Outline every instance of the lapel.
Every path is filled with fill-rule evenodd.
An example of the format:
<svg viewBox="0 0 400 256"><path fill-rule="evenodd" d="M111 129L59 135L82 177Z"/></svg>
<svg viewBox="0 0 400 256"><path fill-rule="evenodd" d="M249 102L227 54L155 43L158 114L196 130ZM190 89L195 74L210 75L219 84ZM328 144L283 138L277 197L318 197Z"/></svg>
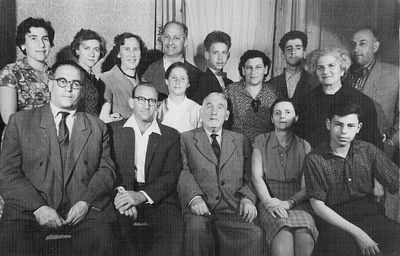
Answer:
<svg viewBox="0 0 400 256"><path fill-rule="evenodd" d="M130 127L123 127L124 124L121 124L121 127L116 131L119 132L121 136L119 136L121 139L118 144L120 143L123 154L121 159L126 162L129 170L134 170L135 168L135 147L131 145L135 145L135 135L134 130Z"/></svg>
<svg viewBox="0 0 400 256"><path fill-rule="evenodd" d="M193 137L196 142L195 144L200 153L207 159L211 162L217 166L218 166L218 161L213 150L212 150L210 141L209 140L206 133L203 128L203 127L199 128L194 131Z"/></svg>
<svg viewBox="0 0 400 256"><path fill-rule="evenodd" d="M146 153L145 166L145 177L147 181L149 176L148 176L150 164L152 161L157 148L161 138L161 135L155 133L151 133L149 137L147 149ZM161 127L159 124L161 133L162 133L161 128Z"/></svg>
<svg viewBox="0 0 400 256"><path fill-rule="evenodd" d="M42 133L41 137L43 145L46 146L49 151L49 160L55 171L55 175L57 178L57 180L61 185L62 181L62 165L59 145L57 137L56 128L54 118L49 105L47 104L40 110L42 111L41 118L40 126Z"/></svg>
<svg viewBox="0 0 400 256"><path fill-rule="evenodd" d="M235 150L236 148L236 146L234 142L235 138L232 135L232 134L223 129L222 132L222 138L221 153L219 165L220 169L221 170L230 158Z"/></svg>
<svg viewBox="0 0 400 256"><path fill-rule="evenodd" d="M222 92L222 88L217 78L212 71L208 68L207 67L206 74L206 78L207 84L209 84L211 88L210 88L211 90L210 91Z"/></svg>
<svg viewBox="0 0 400 256"><path fill-rule="evenodd" d="M68 181L71 175L80 154L87 142L88 138L92 131L87 119L82 112L77 112L72 131L70 138L70 142L65 170L65 175L64 186Z"/></svg>
<svg viewBox="0 0 400 256"><path fill-rule="evenodd" d="M296 86L296 88L294 93L292 97L293 98L297 98L299 95L301 91L305 90L307 85L308 85L307 81L306 76L307 75L305 70L303 70L302 69L300 78Z"/></svg>
<svg viewBox="0 0 400 256"><path fill-rule="evenodd" d="M285 70L284 72L276 78L278 79L277 84L279 86L277 86L283 95L282 96L282 97L287 98L288 98L287 84L286 83Z"/></svg>
<svg viewBox="0 0 400 256"><path fill-rule="evenodd" d="M381 63L377 60L369 75L366 81L364 88L362 92L367 95L375 95L377 90L378 90L380 77L382 76L383 72Z"/></svg>

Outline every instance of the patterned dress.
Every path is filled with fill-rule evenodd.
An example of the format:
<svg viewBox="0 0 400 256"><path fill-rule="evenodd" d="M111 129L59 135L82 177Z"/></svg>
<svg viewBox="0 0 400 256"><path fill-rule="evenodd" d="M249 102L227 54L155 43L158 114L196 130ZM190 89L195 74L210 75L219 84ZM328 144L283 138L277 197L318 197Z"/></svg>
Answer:
<svg viewBox="0 0 400 256"><path fill-rule="evenodd" d="M301 182L302 174L301 170L305 156L311 149L310 145L304 140L294 135L289 143L285 148L281 146L274 132L263 134L256 137L253 147L261 151L262 158L263 178L268 187L269 191L272 196L281 200L287 200L301 189ZM289 216L287 219L275 218L269 213L261 201L258 205L259 217L261 223L266 233L266 238L269 245L270 245L275 236L283 227L304 228L309 228L315 242L318 236L318 232L313 218L311 215L311 208L308 203L299 205L292 209L287 211Z"/></svg>
<svg viewBox="0 0 400 256"><path fill-rule="evenodd" d="M14 63L9 64L4 67L0 72L0 86L4 86L15 89L17 92L17 111L29 109L42 106L50 101L50 94L48 84L50 74L50 70L48 67L45 72L40 72L32 68L28 63L26 57L22 59L18 60Z"/></svg>
<svg viewBox="0 0 400 256"><path fill-rule="evenodd" d="M254 138L259 134L266 133L272 130L272 125L269 112L272 104L279 96L278 92L275 89L271 88L269 84L265 83L263 85L255 100L246 89L245 83L243 80L232 84L226 89L226 94L228 98L231 118L230 123L231 121L231 130L243 134L252 142L254 142Z"/></svg>

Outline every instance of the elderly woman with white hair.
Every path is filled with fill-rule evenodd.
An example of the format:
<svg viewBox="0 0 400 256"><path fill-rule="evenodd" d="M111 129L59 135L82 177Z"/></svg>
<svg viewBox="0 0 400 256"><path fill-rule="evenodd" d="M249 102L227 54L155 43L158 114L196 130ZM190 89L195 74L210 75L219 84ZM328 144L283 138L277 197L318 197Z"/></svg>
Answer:
<svg viewBox="0 0 400 256"><path fill-rule="evenodd" d="M311 72L318 78L319 85L312 90L305 98L301 99L299 104L300 110L299 120L296 133L309 142L313 148L328 138L328 133L325 124L329 111L331 105L339 103L345 99L360 105L362 110L361 119L363 126L356 138L372 143L382 149L382 140L377 123L377 112L373 100L364 94L342 82L345 75L351 63L350 57L345 50L337 48L332 49L323 49L312 52L309 57L309 64Z"/></svg>

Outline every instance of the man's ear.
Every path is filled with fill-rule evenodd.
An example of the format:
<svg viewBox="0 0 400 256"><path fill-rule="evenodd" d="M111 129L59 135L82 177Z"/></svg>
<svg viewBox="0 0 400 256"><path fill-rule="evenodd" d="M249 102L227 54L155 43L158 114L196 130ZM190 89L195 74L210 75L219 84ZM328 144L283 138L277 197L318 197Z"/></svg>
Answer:
<svg viewBox="0 0 400 256"><path fill-rule="evenodd" d="M327 130L330 131L330 127L331 123L329 118L327 118L325 123L326 127Z"/></svg>
<svg viewBox="0 0 400 256"><path fill-rule="evenodd" d="M373 51L375 54L378 50L380 46L380 42L377 40L376 39L373 43Z"/></svg>
<svg viewBox="0 0 400 256"><path fill-rule="evenodd" d="M205 51L204 54L205 59L208 61L210 58L210 53L207 51Z"/></svg>
<svg viewBox="0 0 400 256"><path fill-rule="evenodd" d="M128 101L129 107L132 109L134 109L134 99L130 97Z"/></svg>
<svg viewBox="0 0 400 256"><path fill-rule="evenodd" d="M188 40L189 39L185 38L184 43L184 47L188 46L187 45Z"/></svg>
<svg viewBox="0 0 400 256"><path fill-rule="evenodd" d="M226 122L229 118L230 112L229 110L226 110L224 119Z"/></svg>
<svg viewBox="0 0 400 256"><path fill-rule="evenodd" d="M49 79L48 86L50 94L51 93L53 88L54 84L55 81L51 79Z"/></svg>
<svg viewBox="0 0 400 256"><path fill-rule="evenodd" d="M360 131L363 125L364 124L360 122L358 125L358 129L356 133L358 134Z"/></svg>

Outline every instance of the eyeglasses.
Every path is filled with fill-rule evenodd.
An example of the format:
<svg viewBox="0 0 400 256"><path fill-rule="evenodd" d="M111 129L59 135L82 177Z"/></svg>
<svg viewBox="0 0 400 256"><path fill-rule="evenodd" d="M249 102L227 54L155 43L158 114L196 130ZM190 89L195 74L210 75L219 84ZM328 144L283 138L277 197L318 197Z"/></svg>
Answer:
<svg viewBox="0 0 400 256"><path fill-rule="evenodd" d="M69 85L71 86L73 90L77 90L82 89L80 88L84 86L83 85L79 80L75 80L69 81L64 78L60 77L62 78L51 79L56 81L58 86L61 88L65 88L68 84Z"/></svg>
<svg viewBox="0 0 400 256"><path fill-rule="evenodd" d="M259 111L259 107L261 103L261 100L259 99L254 99L250 102L252 103L250 104L253 109L254 113L258 112Z"/></svg>
<svg viewBox="0 0 400 256"><path fill-rule="evenodd" d="M134 97L132 98L137 99L139 104L145 104L145 102L148 102L149 106L153 106L157 104L158 101L157 100L152 98L148 99L141 96L137 96L139 97Z"/></svg>

